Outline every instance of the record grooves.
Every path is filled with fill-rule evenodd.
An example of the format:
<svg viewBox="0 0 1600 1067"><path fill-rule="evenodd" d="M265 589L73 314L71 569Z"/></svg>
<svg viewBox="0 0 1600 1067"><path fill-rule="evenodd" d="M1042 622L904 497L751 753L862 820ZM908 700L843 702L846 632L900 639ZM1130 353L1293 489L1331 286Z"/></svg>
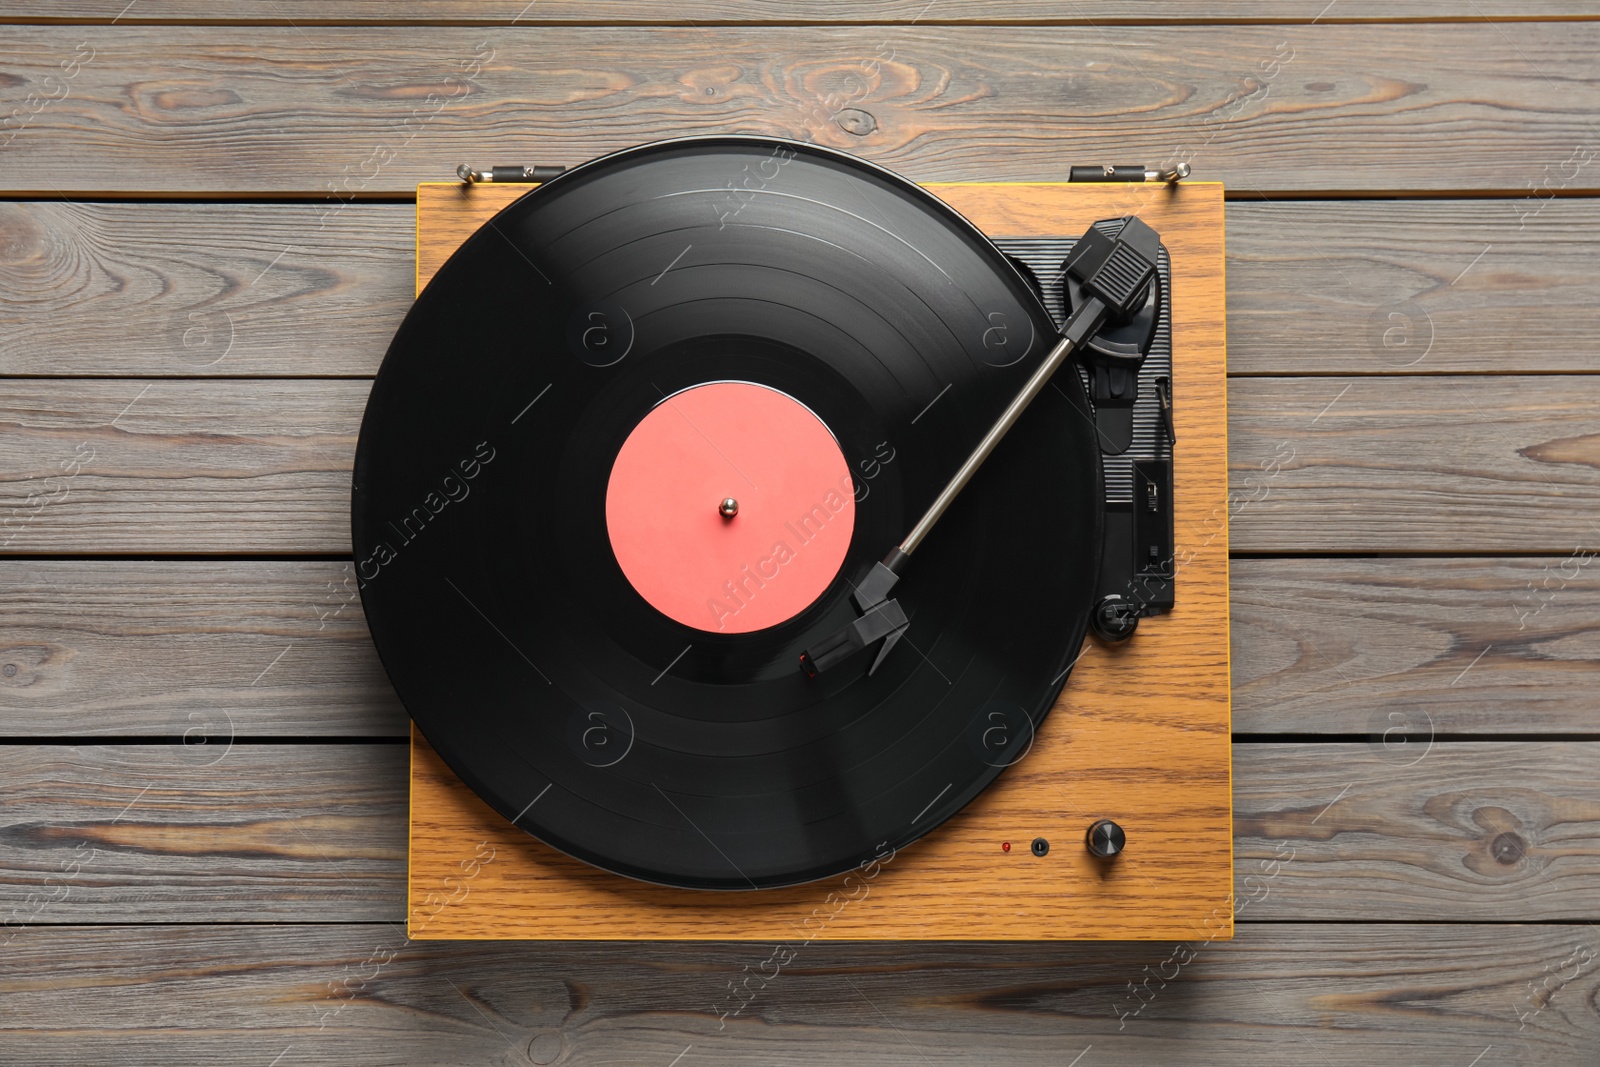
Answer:
<svg viewBox="0 0 1600 1067"><path fill-rule="evenodd" d="M918 552L915 579L896 591L911 620L906 646L871 677L862 668L808 679L795 667L801 649L854 618L850 590L921 513L1041 358L1057 326L1021 274L982 234L921 188L854 158L797 143L711 137L645 146L577 167L517 201L466 242L435 276L399 330L372 391L357 453L352 527L364 606L384 664L419 728L459 776L504 816L548 843L592 864L642 880L707 889L756 889L823 878L923 835L957 812L1027 749L1082 641L1097 578L1104 489L1095 432L1078 374L1058 374ZM788 396L826 426L853 479L850 539L836 573L760 629L733 633L685 623L653 607L617 561L606 491L628 437L669 398L711 383L743 383ZM792 558L818 548L821 519L784 540ZM762 588L735 572L727 582L757 598ZM715 449L720 419L694 428Z"/></svg>

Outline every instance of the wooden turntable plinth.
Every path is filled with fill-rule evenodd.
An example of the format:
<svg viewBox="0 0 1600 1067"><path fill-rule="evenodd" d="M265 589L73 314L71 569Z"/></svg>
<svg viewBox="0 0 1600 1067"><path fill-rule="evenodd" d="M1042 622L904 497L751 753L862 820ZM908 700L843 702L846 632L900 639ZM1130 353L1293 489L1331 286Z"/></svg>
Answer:
<svg viewBox="0 0 1600 1067"><path fill-rule="evenodd" d="M1223 192L1221 184L1131 185L996 183L927 186L992 237L1077 235L1097 220L1136 212L1159 231L1171 257L1177 603L1171 614L1144 620L1135 638L1114 649L1090 638L1069 682L1027 755L956 816L923 839L867 869L802 886L746 892L684 890L640 883L588 866L531 838L481 802L412 730L408 931L413 939L758 940L799 945L811 940L1015 940L1228 938L1233 933ZM417 291L464 240L530 186L432 183L417 187ZM1096 860L1083 847L1086 829L1106 817L1126 830L1127 850L1111 861ZM1051 843L1047 856L1034 856L1029 844L1040 836Z"/></svg>

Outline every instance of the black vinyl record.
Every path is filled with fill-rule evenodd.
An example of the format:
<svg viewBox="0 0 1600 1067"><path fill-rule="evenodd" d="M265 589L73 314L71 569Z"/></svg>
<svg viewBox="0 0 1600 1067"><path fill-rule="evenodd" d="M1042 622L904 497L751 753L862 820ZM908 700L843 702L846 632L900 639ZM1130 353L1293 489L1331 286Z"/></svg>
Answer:
<svg viewBox="0 0 1600 1067"><path fill-rule="evenodd" d="M1029 749L1082 642L1099 562L1103 474L1079 375L1066 369L1044 390L915 555L894 593L912 620L906 637L869 677L872 650L812 680L799 669L799 653L857 617L850 590L907 532L1051 346L1056 326L1025 278L972 224L916 185L853 157L795 142L720 136L663 142L615 154L574 169L523 196L468 239L433 278L399 329L372 390L357 449L352 510L355 558L365 612L386 669L424 736L465 782L509 820L567 854L634 879L705 889L759 889L822 878L916 839L956 813ZM768 385L809 407L833 434L856 482L855 526L839 573L816 601L787 621L749 633L723 634L687 626L652 608L625 576L607 538L606 481L626 437L663 398L705 382Z"/></svg>

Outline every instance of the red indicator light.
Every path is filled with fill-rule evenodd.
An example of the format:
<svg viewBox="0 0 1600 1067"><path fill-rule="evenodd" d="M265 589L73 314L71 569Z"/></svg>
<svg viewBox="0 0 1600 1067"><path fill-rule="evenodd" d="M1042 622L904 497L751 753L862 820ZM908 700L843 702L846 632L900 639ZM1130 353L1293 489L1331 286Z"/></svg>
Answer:
<svg viewBox="0 0 1600 1067"><path fill-rule="evenodd" d="M1011 845L1009 841L1005 841L1007 842L1002 842L1001 847L1003 852L1009 852L1011 848Z"/></svg>

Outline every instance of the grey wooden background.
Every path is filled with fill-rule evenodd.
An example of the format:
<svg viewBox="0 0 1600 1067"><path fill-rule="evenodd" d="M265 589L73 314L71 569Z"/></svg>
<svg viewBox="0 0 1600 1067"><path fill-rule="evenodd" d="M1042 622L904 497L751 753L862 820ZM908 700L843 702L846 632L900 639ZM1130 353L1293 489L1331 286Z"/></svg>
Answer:
<svg viewBox="0 0 1600 1067"><path fill-rule="evenodd" d="M1600 289L1600 6L1590 0L818 0L497 0L493 2L0 0L0 912L0 1063L9 1064L1065 1064L1593 1064L1600 1061L1600 527ZM1060 179L1071 162L1192 160L1197 178L1227 181L1238 935L1230 942L976 946L811 946L740 1016L720 1025L712 1006L768 946L405 942L405 721L346 591L348 470L369 379L410 297L413 186L471 163L568 162L664 135L729 130L787 134L851 149L922 180Z"/></svg>

